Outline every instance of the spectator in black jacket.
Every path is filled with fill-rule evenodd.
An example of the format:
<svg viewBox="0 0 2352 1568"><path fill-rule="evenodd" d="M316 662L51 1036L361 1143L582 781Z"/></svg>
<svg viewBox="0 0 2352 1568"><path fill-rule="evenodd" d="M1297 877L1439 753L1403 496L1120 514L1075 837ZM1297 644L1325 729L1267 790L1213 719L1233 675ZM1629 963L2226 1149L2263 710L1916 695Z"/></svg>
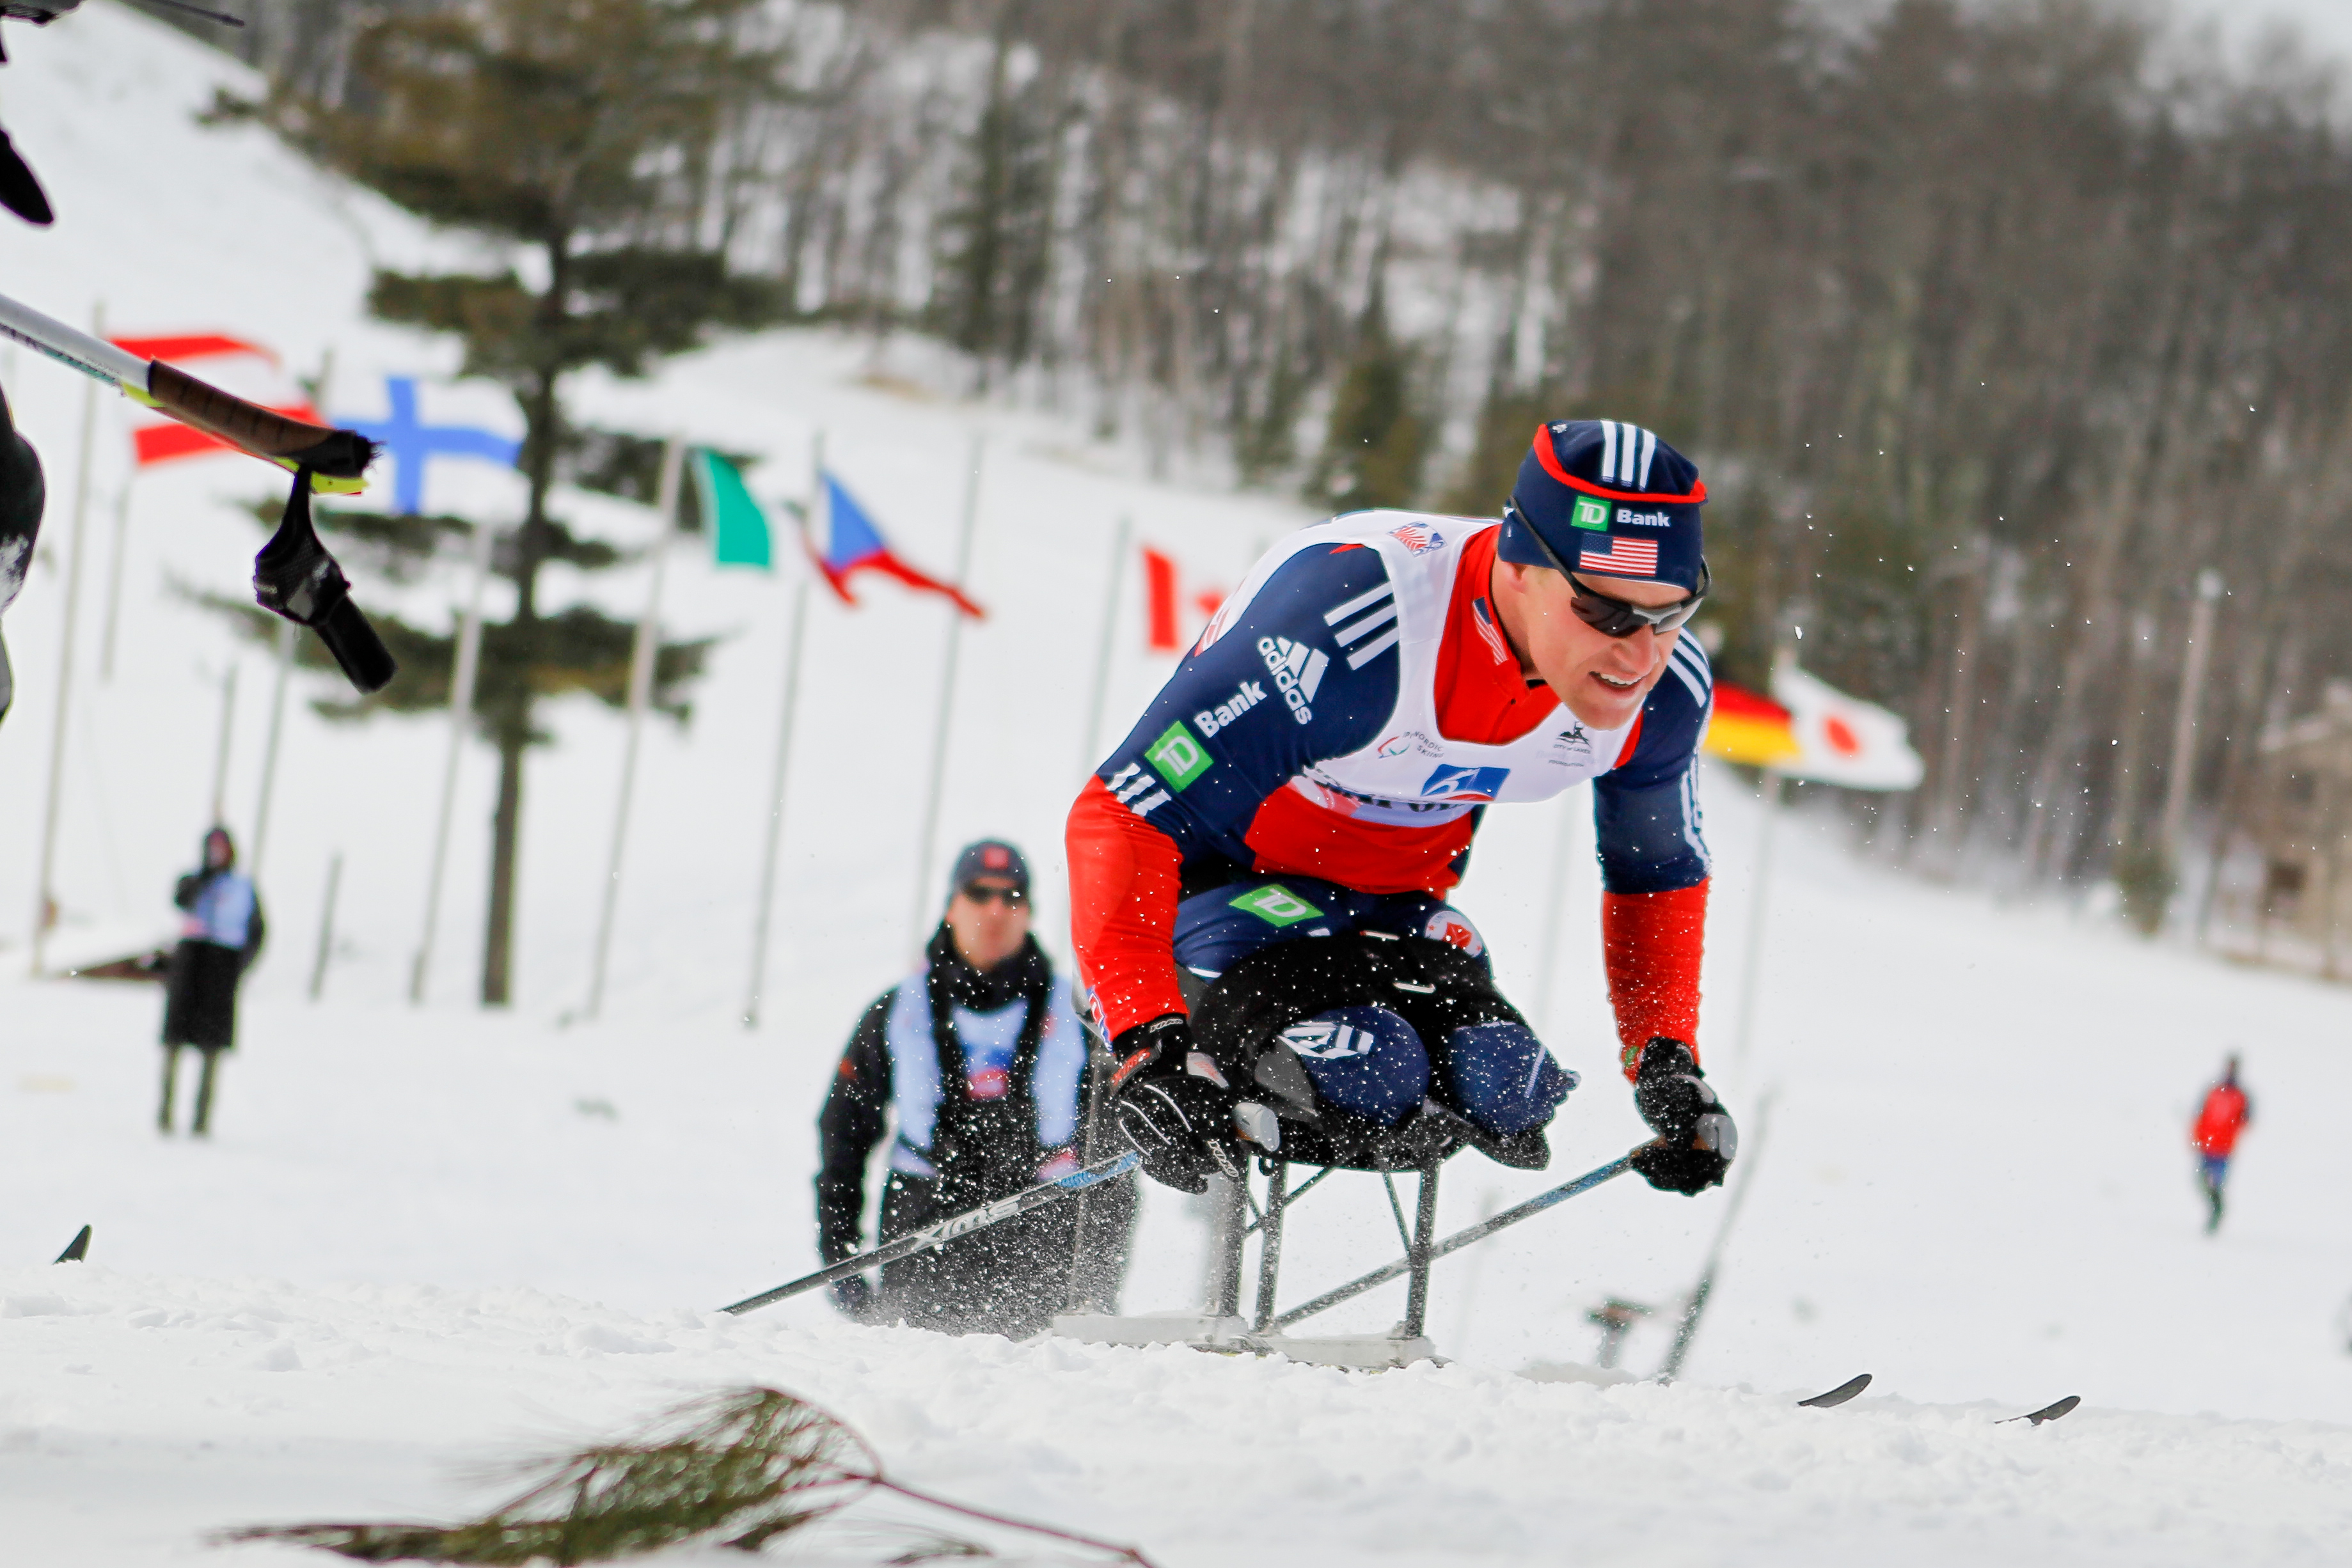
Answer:
<svg viewBox="0 0 2352 1568"><path fill-rule="evenodd" d="M1066 980L1055 976L1031 934L1030 872L1012 845L985 840L964 848L953 866L950 901L921 969L868 1007L845 1051L819 1120L822 1166L815 1181L820 1252L828 1264L860 1251L867 1162L894 1119L877 1244L1073 1169L1079 1164L1090 1075L1087 1046ZM1065 1201L886 1267L878 1298L864 1275L835 1282L835 1300L845 1312L948 1331L1024 1334L1043 1328L1071 1294L1076 1204ZM1122 1272L1136 1197L1132 1177L1096 1188L1087 1206L1087 1266L1078 1294L1107 1308Z"/></svg>
<svg viewBox="0 0 2352 1568"><path fill-rule="evenodd" d="M176 1075L181 1046L196 1046L203 1057L191 1130L194 1135L208 1136L217 1058L235 1044L236 988L264 943L265 919L252 880L235 869L236 852L228 831L216 825L205 835L201 869L179 879L173 900L184 913L181 939L170 960L162 1040L164 1057L159 1129L172 1133Z"/></svg>

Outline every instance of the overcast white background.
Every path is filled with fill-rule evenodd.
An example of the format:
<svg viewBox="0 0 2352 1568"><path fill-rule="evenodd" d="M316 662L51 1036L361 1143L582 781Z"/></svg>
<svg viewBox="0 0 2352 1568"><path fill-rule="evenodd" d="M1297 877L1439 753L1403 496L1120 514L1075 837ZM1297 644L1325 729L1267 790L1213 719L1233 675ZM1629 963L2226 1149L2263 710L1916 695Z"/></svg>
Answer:
<svg viewBox="0 0 2352 1568"><path fill-rule="evenodd" d="M2225 35L2233 47L2242 47L2268 25L2285 21L2298 27L2310 44L2342 61L2352 57L2352 0L2191 0L2181 6L2181 15L2189 17L2209 16L2221 18Z"/></svg>

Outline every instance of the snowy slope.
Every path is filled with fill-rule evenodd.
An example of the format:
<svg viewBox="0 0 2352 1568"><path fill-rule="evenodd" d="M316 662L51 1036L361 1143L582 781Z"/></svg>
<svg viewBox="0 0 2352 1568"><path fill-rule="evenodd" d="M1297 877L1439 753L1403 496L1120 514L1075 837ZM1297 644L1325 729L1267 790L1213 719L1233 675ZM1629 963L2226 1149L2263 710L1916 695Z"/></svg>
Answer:
<svg viewBox="0 0 2352 1568"><path fill-rule="evenodd" d="M21 693L1 738L0 890L0 1500L29 1561L148 1564L194 1554L203 1531L257 1519L449 1511L470 1498L457 1468L601 1429L711 1383L770 1379L837 1406L911 1479L1144 1543L1160 1561L1778 1563L2340 1561L2352 1382L2340 1314L2352 1284L2345 997L1863 868L1802 818L1783 837L1754 1060L1728 1060L1757 819L1736 779L1705 781L1719 867L1707 1040L1754 1140L1762 1091L1776 1090L1753 1195L1683 1387L1532 1383L1513 1369L1591 1356L1586 1310L1611 1294L1666 1306L1689 1285L1724 1200L1668 1198L1621 1181L1440 1269L1431 1328L1456 1365L1372 1378L1211 1358L855 1330L805 1301L736 1323L707 1309L808 1268L812 1117L839 1039L908 954L919 808L943 624L940 604L877 584L858 611L815 601L767 1029L737 1028L791 585L672 557L671 623L722 637L691 727L649 734L605 1020L577 1024L621 740L620 720L591 703L556 705L530 775L519 1008L500 1018L467 1008L492 781L488 756L467 756L433 1004L404 1005L445 732L425 718L337 728L292 706L262 881L275 925L209 1146L153 1135L152 989L21 979L53 698L81 386L56 367L0 352L0 376L51 466L48 559L6 622ZM1001 831L1029 843L1055 887L1059 820L1078 776L1101 590L1119 516L1213 587L1306 515L1281 503L1150 484L1129 455L1049 419L916 394L931 370L921 348L780 333L694 355L647 383L583 388L589 415L765 454L763 494L797 489L813 435L919 562L949 565L972 433L986 434L975 591L996 613L966 639L942 841ZM255 131L199 131L187 118L236 68L119 8L10 36L0 110L67 214L54 234L0 227L0 289L72 319L102 298L119 331L220 329L264 339L306 371L334 348L333 411L381 413L382 376L446 369L450 349L362 319L367 266L465 250L308 169ZM228 817L251 827L270 673L173 587L241 591L259 535L232 507L269 488L268 470L226 455L149 473L133 488L117 673L94 681L126 410L102 403L59 862L67 950L167 929L164 896L204 824L222 668L242 660ZM1608 1061L1585 802L1494 814L1463 898L1567 1059L1586 1072L1541 1176L1462 1160L1444 1184L1449 1228L1615 1155L1642 1134ZM2202 1237L2182 1136L2200 1084L2229 1045L2244 1046L2257 1108L2223 1235ZM1335 1179L1293 1226L1286 1300L1351 1276L1395 1250L1377 1183ZM1188 1304L1201 1242L1181 1201L1153 1194L1129 1304ZM322 1004L303 998L326 861L345 854L341 954ZM1145 654L1129 571L1109 709L1131 714L1167 666ZM512 477L449 465L429 499L512 517ZM361 581L361 601L446 617L460 589L457 563L409 591ZM430 386L435 417L514 422L495 392ZM1878 1389L1842 1413L1792 1411L1789 1399L1870 1369ZM1554 867L1569 877L1568 919L1547 986L1538 934ZM619 541L646 540L643 514L583 498L575 513ZM2085 1408L2052 1428L1990 1424L2071 1391ZM1385 1326L1400 1300L1381 1292L1329 1315L1331 1329ZM83 1221L98 1226L92 1268L41 1267ZM594 591L634 612L643 575L618 571ZM1641 1371L1664 1350L1653 1326L1629 1350Z"/></svg>

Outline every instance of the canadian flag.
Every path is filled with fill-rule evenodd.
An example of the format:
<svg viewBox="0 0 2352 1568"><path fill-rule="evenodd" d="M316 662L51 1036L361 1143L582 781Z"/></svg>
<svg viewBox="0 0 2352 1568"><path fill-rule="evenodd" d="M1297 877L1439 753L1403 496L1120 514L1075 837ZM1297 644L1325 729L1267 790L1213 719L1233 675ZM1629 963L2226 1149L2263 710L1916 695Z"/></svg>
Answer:
<svg viewBox="0 0 2352 1568"><path fill-rule="evenodd" d="M1141 550L1144 571L1147 648L1153 653L1180 653L1188 640L1181 633L1186 603L1203 622L1213 618L1226 597L1225 591L1196 585L1190 590L1189 601L1180 584L1179 564L1172 556L1147 545Z"/></svg>
<svg viewBox="0 0 2352 1568"><path fill-rule="evenodd" d="M177 365L204 361L203 379L228 392L285 415L316 424L326 423L280 368L277 355L257 344L215 332L114 338L114 345L141 358L167 361ZM142 466L219 451L236 451L228 444L177 421L166 419L133 427L135 465Z"/></svg>

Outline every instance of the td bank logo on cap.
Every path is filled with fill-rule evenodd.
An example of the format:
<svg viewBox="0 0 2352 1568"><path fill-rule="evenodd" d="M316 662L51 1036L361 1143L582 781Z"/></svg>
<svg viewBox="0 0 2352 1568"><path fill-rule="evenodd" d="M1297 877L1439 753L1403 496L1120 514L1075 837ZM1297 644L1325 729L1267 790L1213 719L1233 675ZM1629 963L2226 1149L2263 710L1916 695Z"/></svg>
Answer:
<svg viewBox="0 0 2352 1568"><path fill-rule="evenodd" d="M1270 883L1232 901L1232 907L1246 911L1277 927L1322 915L1322 912L1278 883Z"/></svg>
<svg viewBox="0 0 2352 1568"><path fill-rule="evenodd" d="M1213 758L1181 719L1165 730L1145 753L1147 759L1172 789L1181 792L1213 766Z"/></svg>
<svg viewBox="0 0 2352 1568"><path fill-rule="evenodd" d="M1574 500L1571 516L1572 526L1586 529L1606 531L1610 525L1611 508L1608 503L1597 498L1580 496Z"/></svg>

